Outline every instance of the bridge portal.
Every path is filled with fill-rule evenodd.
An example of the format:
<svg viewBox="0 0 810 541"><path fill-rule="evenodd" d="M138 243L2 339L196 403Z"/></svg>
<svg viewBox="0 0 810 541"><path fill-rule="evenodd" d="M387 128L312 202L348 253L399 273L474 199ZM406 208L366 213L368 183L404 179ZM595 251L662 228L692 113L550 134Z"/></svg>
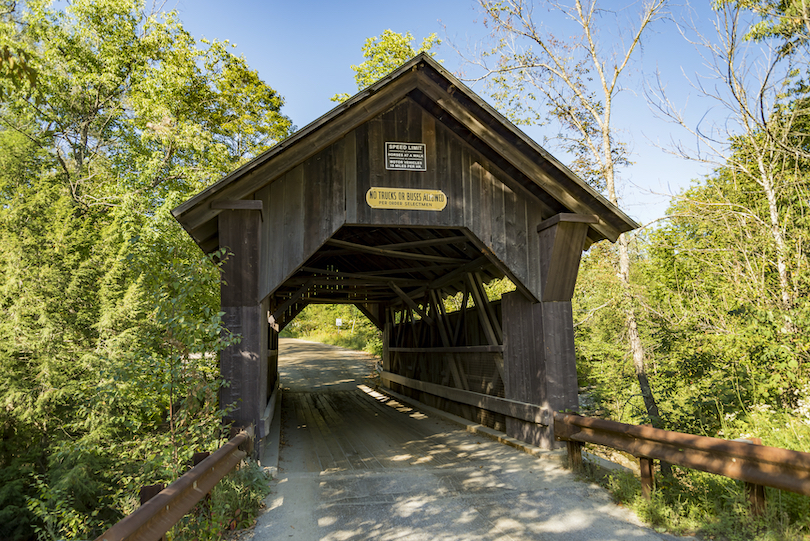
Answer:
<svg viewBox="0 0 810 541"><path fill-rule="evenodd" d="M550 411L577 410L577 387L571 302L582 250L602 238L612 241L638 225L586 184L429 57L421 53L387 77L347 101L175 209L172 213L206 253L225 247L231 254L225 263L221 294L226 327L243 338L220 355L221 374L231 385L222 389L221 402L236 405L232 420L241 425L256 424L259 437L267 436L273 393L278 384L278 334L308 303L353 303L382 331L384 344L382 384L402 394L546 448L555 446ZM505 275L517 288L495 303L488 301L483 284ZM443 300L458 295L462 309L447 313Z"/></svg>

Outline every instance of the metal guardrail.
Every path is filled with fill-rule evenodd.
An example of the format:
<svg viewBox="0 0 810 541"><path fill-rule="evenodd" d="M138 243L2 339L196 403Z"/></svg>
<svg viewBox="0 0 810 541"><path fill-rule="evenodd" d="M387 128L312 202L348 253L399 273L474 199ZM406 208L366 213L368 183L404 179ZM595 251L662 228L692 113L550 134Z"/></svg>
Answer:
<svg viewBox="0 0 810 541"><path fill-rule="evenodd" d="M157 541L200 501L208 494L219 481L239 464L251 450L254 430L252 426L242 431L220 448L146 502L134 512L121 520L96 539L96 541Z"/></svg>
<svg viewBox="0 0 810 541"><path fill-rule="evenodd" d="M569 442L569 458L575 467L581 464L580 443L593 443L624 451L640 459L644 492L647 496L653 482L651 460L658 459L669 463L744 481L749 487L749 493L757 487L767 486L810 496L810 453L789 450L759 445L748 441L732 441L663 430L647 426L639 426L563 413L554 413L554 430L556 439ZM764 490L750 499L755 509L764 507Z"/></svg>

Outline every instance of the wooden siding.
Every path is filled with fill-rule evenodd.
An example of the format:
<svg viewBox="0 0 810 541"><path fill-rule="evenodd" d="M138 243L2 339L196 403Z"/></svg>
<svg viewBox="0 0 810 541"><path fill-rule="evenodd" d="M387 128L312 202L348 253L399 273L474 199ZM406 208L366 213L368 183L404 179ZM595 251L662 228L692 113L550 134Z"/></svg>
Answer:
<svg viewBox="0 0 810 541"><path fill-rule="evenodd" d="M341 139L255 193L254 198L263 201L266 210L263 231L261 295L266 297L279 287L343 225L444 228L465 228L478 246L526 293L539 299L540 281L536 227L544 218L542 206L515 181L486 161L477 151L410 98L405 98L392 108L350 132ZM366 202L366 193L372 187L427 189L443 190L449 201L443 211L372 209ZM388 141L425 143L427 171L390 171L385 169L383 144Z"/></svg>
<svg viewBox="0 0 810 541"><path fill-rule="evenodd" d="M468 229L499 264L502 270L533 296L539 299L540 281L536 227L545 217L537 200L506 175L484 159L478 152L410 98L405 98L394 107L355 131L357 153L356 160L357 181L354 201L348 203L357 213L346 217L349 224L431 227L462 227ZM447 208L439 212L431 211L372 209L366 204L365 194L373 186L396 188L438 189L444 192L448 200ZM428 171L385 171L382 143L386 141L426 143Z"/></svg>
<svg viewBox="0 0 810 541"><path fill-rule="evenodd" d="M282 284L345 223L346 181L345 155L346 142L341 140L293 169L255 194L255 198L263 201L266 211L263 226L262 245L261 285L260 294L262 298L270 294Z"/></svg>
<svg viewBox="0 0 810 541"><path fill-rule="evenodd" d="M451 348L442 348L442 341L434 325L429 325L423 320L413 321L409 320L390 326L390 331L386 333L385 369L393 373L425 382L503 398L504 394L504 383L500 376L504 358L499 346L488 346L488 340L481 324L479 310L472 308L447 314L447 326L452 330L459 328L458 339ZM432 406L499 430L506 431L506 417L502 414L459 403L449 399L391 382L392 390ZM492 308L496 318L500 320L500 302L494 302ZM464 352L465 346L476 350ZM425 348L419 351L406 351L419 348ZM495 351L480 351L488 348ZM432 353L429 348L437 348ZM453 352L442 351L449 349Z"/></svg>

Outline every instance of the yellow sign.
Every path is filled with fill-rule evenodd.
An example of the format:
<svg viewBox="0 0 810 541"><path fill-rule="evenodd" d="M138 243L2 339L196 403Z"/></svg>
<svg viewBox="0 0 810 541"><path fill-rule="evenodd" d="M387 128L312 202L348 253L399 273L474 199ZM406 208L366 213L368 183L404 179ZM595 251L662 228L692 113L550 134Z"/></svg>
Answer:
<svg viewBox="0 0 810 541"><path fill-rule="evenodd" d="M440 190L433 190L377 187L371 187L366 194L366 201L371 208L380 209L421 210L440 211L446 207L448 197Z"/></svg>

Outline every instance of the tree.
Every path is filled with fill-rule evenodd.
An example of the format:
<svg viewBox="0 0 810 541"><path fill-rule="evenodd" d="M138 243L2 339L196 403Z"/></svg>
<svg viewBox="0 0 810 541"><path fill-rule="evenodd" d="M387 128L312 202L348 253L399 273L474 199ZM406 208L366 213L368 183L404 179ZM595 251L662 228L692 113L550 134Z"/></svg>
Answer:
<svg viewBox="0 0 810 541"><path fill-rule="evenodd" d="M762 42L753 48L744 38L754 30L739 8L727 3L718 8L717 37L697 35L695 41L704 53L711 73L699 76L694 84L699 92L716 103L725 115L717 124L709 127L689 125L659 87L653 94L653 103L663 115L681 126L695 139L701 150L693 150L682 144L673 149L685 158L701 161L725 169L744 183L753 182L752 187L759 192L765 206L761 209L725 204L725 210L745 214L750 225L767 230L774 248L775 268L778 279L778 301L783 309L789 309L796 297L788 267L791 249L784 233L790 211L779 201L784 191L793 191L800 161L809 157L805 133L808 114L807 87L796 79L808 59L802 54L780 54L778 44ZM704 77L722 84L709 85L702 82Z"/></svg>
<svg viewBox="0 0 810 541"><path fill-rule="evenodd" d="M734 6L739 9L749 11L759 17L760 21L751 25L746 35L747 39L758 41L773 39L781 41L779 49L781 55L791 55L798 47L807 48L810 32L810 8L805 0L724 0L720 5Z"/></svg>
<svg viewBox="0 0 810 541"><path fill-rule="evenodd" d="M416 51L410 43L415 39L409 31L404 35L387 29L379 36L375 36L367 39L362 49L363 56L366 60L359 65L352 65L351 69L356 73L354 77L357 84L358 90L362 90L390 73L417 54L430 51L434 45L438 45L442 42L437 38L435 33L429 35L423 39L420 48ZM331 100L338 102L344 101L350 97L346 92L334 96ZM430 53L432 57L436 53Z"/></svg>
<svg viewBox="0 0 810 541"><path fill-rule="evenodd" d="M30 61L30 51L20 36L20 23L16 1L8 0L1 0L0 5L0 100L6 95L11 88L18 90L23 89L32 90L36 83L37 73Z"/></svg>
<svg viewBox="0 0 810 541"><path fill-rule="evenodd" d="M0 324L0 480L0 538L29 539L35 526L42 538L88 538L129 510L127 496L139 485L172 480L193 449L217 447L224 405L217 404L216 352L233 338L222 334L218 295L219 271L172 218L169 210L236 166L288 135L292 123L279 112L284 101L224 42L196 43L172 13L146 13L140 0L75 0L62 10L31 0L19 17L19 41L29 47L38 78L34 90L10 85L0 108L0 299L6 316ZM22 517L22 526L6 514Z"/></svg>
<svg viewBox="0 0 810 541"><path fill-rule="evenodd" d="M617 185L618 168L630 164L626 147L615 135L612 119L614 99L623 90L622 81L649 26L665 14L666 0L645 1L637 12L638 20L622 33L629 37L620 43L609 43L601 40L600 25L609 25L604 19L613 16L619 26L618 14L626 12L602 9L597 1L574 0L573 5L550 3L548 8L558 11L579 32L579 37L571 41L562 41L533 18L534 6L525 0L508 0L500 2L478 0L486 17L485 24L491 28L496 41L496 46L477 61L493 89L493 97L510 118L518 122L532 122L545 118L557 121L561 125L560 146L576 157L575 168L600 189L604 189L610 202L618 206ZM618 238L615 268L622 285L622 299L628 343L647 413L654 426L662 426L660 413L649 382L644 349L638 328L637 305L631 282L630 238L624 233Z"/></svg>

